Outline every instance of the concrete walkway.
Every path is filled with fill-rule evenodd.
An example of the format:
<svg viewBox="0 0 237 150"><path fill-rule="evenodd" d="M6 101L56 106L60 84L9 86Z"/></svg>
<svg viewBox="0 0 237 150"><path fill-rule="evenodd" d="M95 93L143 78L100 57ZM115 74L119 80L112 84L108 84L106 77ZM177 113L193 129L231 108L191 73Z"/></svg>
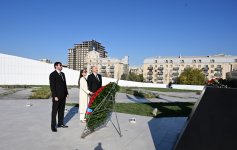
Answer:
<svg viewBox="0 0 237 150"><path fill-rule="evenodd" d="M30 149L39 150L113 150L153 150L157 149L162 150L171 150L180 132L186 121L186 117L162 118L156 118L132 115L118 113L118 117L123 137L120 137L110 122L106 127L88 136L84 139L79 138L85 126L86 125L79 122L79 116L76 108L66 107L70 110L65 115L65 120L70 127L66 129L58 129L57 133L51 132L50 127L51 100L31 100L23 99L21 100L0 100L0 120L1 124L0 129L0 150L26 150ZM128 120L134 116L136 119L136 123L132 125ZM27 107L26 104L32 104L32 107ZM113 114L112 120L116 123Z"/></svg>
<svg viewBox="0 0 237 150"><path fill-rule="evenodd" d="M0 94L1 94L7 91L5 88L0 87Z"/></svg>
<svg viewBox="0 0 237 150"><path fill-rule="evenodd" d="M4 93L11 93L9 94L5 94L7 95L0 96L0 100L12 100L23 99L27 99L29 98L31 94L32 88L18 88L14 89L10 89L6 92Z"/></svg>

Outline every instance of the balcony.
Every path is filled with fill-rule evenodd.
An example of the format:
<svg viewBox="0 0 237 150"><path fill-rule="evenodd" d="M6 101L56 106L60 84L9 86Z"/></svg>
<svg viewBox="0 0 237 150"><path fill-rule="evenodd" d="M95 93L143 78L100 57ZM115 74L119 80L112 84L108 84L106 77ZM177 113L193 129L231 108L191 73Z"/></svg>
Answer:
<svg viewBox="0 0 237 150"><path fill-rule="evenodd" d="M152 80L154 78L152 76L148 76L147 78L148 80Z"/></svg>
<svg viewBox="0 0 237 150"><path fill-rule="evenodd" d="M114 73L114 70L110 69L109 71L110 73Z"/></svg>
<svg viewBox="0 0 237 150"><path fill-rule="evenodd" d="M105 73L107 71L105 69L101 69L101 73Z"/></svg>
<svg viewBox="0 0 237 150"><path fill-rule="evenodd" d="M222 75L222 73L215 73L214 76L219 77L223 76Z"/></svg>
<svg viewBox="0 0 237 150"><path fill-rule="evenodd" d="M163 72L158 72L157 75L163 75Z"/></svg>
<svg viewBox="0 0 237 150"><path fill-rule="evenodd" d="M153 72L148 72L147 75L153 75Z"/></svg>
<svg viewBox="0 0 237 150"><path fill-rule="evenodd" d="M110 69L114 69L114 66L110 66Z"/></svg>
<svg viewBox="0 0 237 150"><path fill-rule="evenodd" d="M102 66L101 69L106 69L106 66Z"/></svg>
<svg viewBox="0 0 237 150"><path fill-rule="evenodd" d="M177 70L175 71L179 70L179 67L174 67L173 70Z"/></svg>
<svg viewBox="0 0 237 150"><path fill-rule="evenodd" d="M156 82L159 84L163 84L163 82L161 81Z"/></svg>
<svg viewBox="0 0 237 150"><path fill-rule="evenodd" d="M159 77L156 79L160 80L163 80L163 77Z"/></svg>
<svg viewBox="0 0 237 150"><path fill-rule="evenodd" d="M105 77L106 74L104 73L100 73L102 77Z"/></svg>
<svg viewBox="0 0 237 150"><path fill-rule="evenodd" d="M158 70L163 70L165 68L162 67L158 67Z"/></svg>
<svg viewBox="0 0 237 150"><path fill-rule="evenodd" d="M221 67L217 67L216 69L215 67L215 71L221 71L223 69Z"/></svg>
<svg viewBox="0 0 237 150"><path fill-rule="evenodd" d="M173 76L178 76L180 74L177 72L172 73Z"/></svg>
<svg viewBox="0 0 237 150"><path fill-rule="evenodd" d="M153 70L153 67L148 67L148 70Z"/></svg>
<svg viewBox="0 0 237 150"><path fill-rule="evenodd" d="M209 67L205 67L201 69L204 71L208 71L209 69Z"/></svg>

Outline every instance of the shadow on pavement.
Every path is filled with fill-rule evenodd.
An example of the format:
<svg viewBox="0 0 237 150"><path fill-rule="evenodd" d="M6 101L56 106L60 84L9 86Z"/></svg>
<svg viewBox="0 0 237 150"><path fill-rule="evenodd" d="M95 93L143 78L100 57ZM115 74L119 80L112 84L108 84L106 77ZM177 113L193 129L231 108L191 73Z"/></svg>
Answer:
<svg viewBox="0 0 237 150"><path fill-rule="evenodd" d="M74 107L76 106L72 107L64 118L64 123L67 124L75 115L76 114L78 113L78 107Z"/></svg>
<svg viewBox="0 0 237 150"><path fill-rule="evenodd" d="M93 149L96 150L104 150L101 145L102 145L99 141L98 145Z"/></svg>
<svg viewBox="0 0 237 150"><path fill-rule="evenodd" d="M134 102L139 102L137 103L142 102L144 103L145 102L150 102L148 99L134 96L135 98L132 97L128 95L126 95L128 99Z"/></svg>
<svg viewBox="0 0 237 150"><path fill-rule="evenodd" d="M156 150L172 150L175 144L182 129L186 121L186 118L188 117L173 117L169 118L155 118L149 121L148 124L153 141Z"/></svg>

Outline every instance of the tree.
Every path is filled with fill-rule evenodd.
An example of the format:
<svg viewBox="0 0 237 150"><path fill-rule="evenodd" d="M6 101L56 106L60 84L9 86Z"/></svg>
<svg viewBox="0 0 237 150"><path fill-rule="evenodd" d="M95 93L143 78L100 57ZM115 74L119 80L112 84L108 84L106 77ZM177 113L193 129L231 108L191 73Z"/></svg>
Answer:
<svg viewBox="0 0 237 150"><path fill-rule="evenodd" d="M139 74L138 77L138 82L143 82L144 81L143 74Z"/></svg>
<svg viewBox="0 0 237 150"><path fill-rule="evenodd" d="M205 75L203 74L202 70L192 68L189 68L185 69L177 79L177 83L179 84L194 85L205 85L206 81Z"/></svg>
<svg viewBox="0 0 237 150"><path fill-rule="evenodd" d="M127 80L127 78L128 74L122 74L121 76L121 80Z"/></svg>
<svg viewBox="0 0 237 150"><path fill-rule="evenodd" d="M137 75L134 73L129 73L128 75L126 74L122 74L121 79L122 80L134 81L139 82L143 82L144 80L143 75L141 74Z"/></svg>

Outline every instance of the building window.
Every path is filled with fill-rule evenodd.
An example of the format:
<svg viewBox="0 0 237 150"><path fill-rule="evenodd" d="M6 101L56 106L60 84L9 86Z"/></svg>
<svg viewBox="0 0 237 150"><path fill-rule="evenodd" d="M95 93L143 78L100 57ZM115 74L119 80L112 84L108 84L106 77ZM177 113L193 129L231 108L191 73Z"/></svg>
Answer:
<svg viewBox="0 0 237 150"><path fill-rule="evenodd" d="M181 63L184 63L184 60L180 60Z"/></svg>
<svg viewBox="0 0 237 150"><path fill-rule="evenodd" d="M214 70L211 70L211 73L214 73Z"/></svg>
<svg viewBox="0 0 237 150"><path fill-rule="evenodd" d="M214 68L214 65L211 65L211 68Z"/></svg>
<svg viewBox="0 0 237 150"><path fill-rule="evenodd" d="M168 60L165 60L166 63L168 63Z"/></svg>
<svg viewBox="0 0 237 150"><path fill-rule="evenodd" d="M203 61L199 60L197 61L200 63Z"/></svg>
<svg viewBox="0 0 237 150"><path fill-rule="evenodd" d="M237 59L235 59L234 62L237 62Z"/></svg>
<svg viewBox="0 0 237 150"><path fill-rule="evenodd" d="M216 61L213 59L211 59L210 62L213 63Z"/></svg>
<svg viewBox="0 0 237 150"><path fill-rule="evenodd" d="M155 60L155 63L157 63L157 60Z"/></svg>
<svg viewBox="0 0 237 150"><path fill-rule="evenodd" d="M198 68L201 68L201 65L198 65Z"/></svg>
<svg viewBox="0 0 237 150"><path fill-rule="evenodd" d="M196 60L192 60L193 63L196 63Z"/></svg>
<svg viewBox="0 0 237 150"><path fill-rule="evenodd" d="M190 65L186 65L186 68L190 68Z"/></svg>
<svg viewBox="0 0 237 150"><path fill-rule="evenodd" d="M217 65L217 68L221 68L221 65Z"/></svg>
<svg viewBox="0 0 237 150"><path fill-rule="evenodd" d="M173 60L170 60L170 63L173 63Z"/></svg>

